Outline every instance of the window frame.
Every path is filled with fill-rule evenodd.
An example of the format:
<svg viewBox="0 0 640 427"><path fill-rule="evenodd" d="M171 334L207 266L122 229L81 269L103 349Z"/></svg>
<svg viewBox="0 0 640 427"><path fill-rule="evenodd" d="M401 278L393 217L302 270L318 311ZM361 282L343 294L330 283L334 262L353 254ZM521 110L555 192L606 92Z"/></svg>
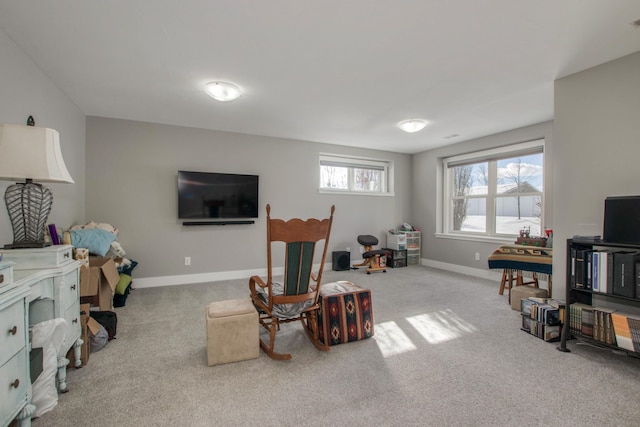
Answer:
<svg viewBox="0 0 640 427"><path fill-rule="evenodd" d="M321 194L340 194L357 195L380 196L394 196L394 164L393 160L388 160L357 156L326 153L320 153L318 159L318 192ZM353 174L354 169L372 169L382 171L382 179L380 191L373 191L353 190L354 183ZM343 189L322 187L322 166L333 165L348 168L348 189Z"/></svg>
<svg viewBox="0 0 640 427"><path fill-rule="evenodd" d="M440 164L441 170L441 180L439 203L440 204L437 237L441 237L465 240L513 242L515 234L496 233L496 203L499 198L515 196L513 194L505 195L497 191L497 168L490 167L489 163L525 155L542 154L543 182L542 191L534 194L541 194L542 208L540 214L541 230L544 230L545 219L546 177L545 139L540 138L534 140L506 145L489 149L441 158ZM466 196L466 199L481 198L486 200L485 212L486 220L486 228L484 232L453 230L453 201L455 197L452 190L453 181L451 177L453 168L467 164L474 164L487 162L488 183L487 194ZM534 193L522 193L515 195L532 196Z"/></svg>

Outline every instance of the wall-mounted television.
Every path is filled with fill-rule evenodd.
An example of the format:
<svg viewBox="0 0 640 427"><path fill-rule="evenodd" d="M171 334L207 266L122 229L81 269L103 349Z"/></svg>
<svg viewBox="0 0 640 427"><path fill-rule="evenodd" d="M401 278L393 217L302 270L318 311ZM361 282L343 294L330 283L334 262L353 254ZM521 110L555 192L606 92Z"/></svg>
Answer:
<svg viewBox="0 0 640 427"><path fill-rule="evenodd" d="M258 218L259 186L259 175L253 175L222 173L178 171L178 218L185 220L216 220Z"/></svg>

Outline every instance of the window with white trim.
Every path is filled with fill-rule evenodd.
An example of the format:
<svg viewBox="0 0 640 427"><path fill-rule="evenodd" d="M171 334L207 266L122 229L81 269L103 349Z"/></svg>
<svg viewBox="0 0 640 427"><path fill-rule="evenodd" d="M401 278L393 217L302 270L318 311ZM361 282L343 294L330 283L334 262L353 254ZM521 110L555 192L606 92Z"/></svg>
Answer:
<svg viewBox="0 0 640 427"><path fill-rule="evenodd" d="M443 159L443 215L442 228L443 234L465 236L511 237L519 235L521 230L529 231L531 236L543 236L544 168L544 140L537 140Z"/></svg>
<svg viewBox="0 0 640 427"><path fill-rule="evenodd" d="M319 188L320 192L330 192L356 194L379 195L393 195L392 180L393 162L383 160L349 156L345 156L326 154L320 154L319 159Z"/></svg>

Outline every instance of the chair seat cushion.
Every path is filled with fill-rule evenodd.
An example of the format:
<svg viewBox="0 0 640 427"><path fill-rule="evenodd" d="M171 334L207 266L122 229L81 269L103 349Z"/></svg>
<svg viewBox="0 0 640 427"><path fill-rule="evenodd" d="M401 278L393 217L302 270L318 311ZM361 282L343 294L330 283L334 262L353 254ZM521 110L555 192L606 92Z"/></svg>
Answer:
<svg viewBox="0 0 640 427"><path fill-rule="evenodd" d="M313 300L309 300L298 303L288 304L273 304L273 314L279 318L286 319L296 318L300 313L313 304ZM284 289L284 284L275 281L272 285L272 289L273 295L283 295ZM268 295L267 288L258 287L257 292L259 296L265 304L268 304Z"/></svg>
<svg viewBox="0 0 640 427"><path fill-rule="evenodd" d="M368 251L363 253L362 255L364 259L369 258L378 255L382 256L387 255L387 251L385 250L371 250L373 251Z"/></svg>

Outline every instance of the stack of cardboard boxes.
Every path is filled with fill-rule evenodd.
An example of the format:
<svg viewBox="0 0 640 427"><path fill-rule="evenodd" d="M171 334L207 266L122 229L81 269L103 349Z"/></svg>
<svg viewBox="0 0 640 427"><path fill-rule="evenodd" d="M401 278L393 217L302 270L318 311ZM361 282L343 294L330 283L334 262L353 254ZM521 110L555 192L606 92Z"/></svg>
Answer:
<svg viewBox="0 0 640 427"><path fill-rule="evenodd" d="M85 264L80 269L80 306L82 338L83 342L81 350L81 358L83 366L87 364L90 352L90 341L91 335L96 335L100 329L100 324L90 316L90 310L108 311L113 310L113 298L115 290L119 280L119 275L114 260L110 258L102 257L86 257L84 252L76 253L76 258ZM73 347L69 352L68 359L73 360Z"/></svg>

